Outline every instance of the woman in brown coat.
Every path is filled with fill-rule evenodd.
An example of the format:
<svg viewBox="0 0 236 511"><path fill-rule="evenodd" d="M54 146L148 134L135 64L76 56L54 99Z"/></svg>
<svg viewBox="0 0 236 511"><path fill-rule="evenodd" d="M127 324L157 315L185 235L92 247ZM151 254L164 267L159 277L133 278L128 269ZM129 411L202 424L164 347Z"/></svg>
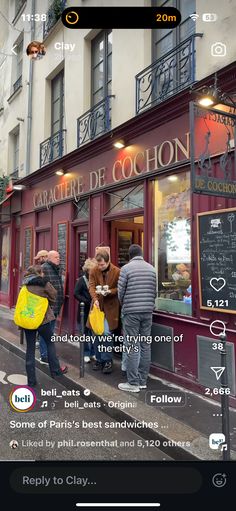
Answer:
<svg viewBox="0 0 236 511"><path fill-rule="evenodd" d="M24 329L27 347L26 350L26 370L28 381L28 385L33 388L37 385L35 369L35 343L37 330L41 336L42 335L47 345L49 366L52 377L63 374L67 372L67 367L60 367L58 359L56 355L55 345L51 338L53 334L51 326L51 321L55 319L51 306L55 303L57 291L55 289L47 280L43 275L41 267L37 265L35 266L30 266L26 273L23 283L27 287L28 291L34 294L48 299L48 307L41 325L35 330Z"/></svg>
<svg viewBox="0 0 236 511"><path fill-rule="evenodd" d="M89 281L89 290L93 303L105 313L105 326L104 335L112 335L119 325L120 306L118 301L117 288L120 271L120 269L111 263L108 252L101 249L96 256L97 266L95 269L90 272ZM93 367L94 370L102 369L103 373L107 374L112 372L112 350L99 352L98 347L100 345L107 346L113 346L113 342L109 342L105 340L101 343L97 338L95 342L95 351L96 361ZM100 286L101 290L96 286Z"/></svg>

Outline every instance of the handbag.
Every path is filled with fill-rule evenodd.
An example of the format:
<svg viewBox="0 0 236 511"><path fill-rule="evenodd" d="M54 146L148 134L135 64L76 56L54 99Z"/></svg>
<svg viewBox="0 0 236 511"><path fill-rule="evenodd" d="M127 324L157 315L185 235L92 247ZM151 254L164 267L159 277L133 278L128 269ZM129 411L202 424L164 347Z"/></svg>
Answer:
<svg viewBox="0 0 236 511"><path fill-rule="evenodd" d="M103 335L104 331L104 324L105 316L104 312L94 305L93 306L89 314L89 322L91 327L93 331L96 335Z"/></svg>
<svg viewBox="0 0 236 511"><path fill-rule="evenodd" d="M23 286L20 291L17 301L14 316L14 321L16 325L20 327L25 329L34 330L38 328L42 323L44 319L48 306L48 299L29 292L26 286Z"/></svg>

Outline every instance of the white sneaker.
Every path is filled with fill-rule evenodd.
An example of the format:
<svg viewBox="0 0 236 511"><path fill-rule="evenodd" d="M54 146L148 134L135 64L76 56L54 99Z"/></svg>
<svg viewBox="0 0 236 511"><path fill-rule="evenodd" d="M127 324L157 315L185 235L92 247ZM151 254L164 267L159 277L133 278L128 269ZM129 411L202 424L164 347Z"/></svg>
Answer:
<svg viewBox="0 0 236 511"><path fill-rule="evenodd" d="M142 389L146 389L147 387L147 385L139 385L139 388Z"/></svg>
<svg viewBox="0 0 236 511"><path fill-rule="evenodd" d="M138 393L140 390L139 386L135 385L132 385L127 382L126 383L122 383L118 384L118 388L123 391Z"/></svg>
<svg viewBox="0 0 236 511"><path fill-rule="evenodd" d="M84 361L85 363L89 363L90 361L90 357L88 356L84 356Z"/></svg>

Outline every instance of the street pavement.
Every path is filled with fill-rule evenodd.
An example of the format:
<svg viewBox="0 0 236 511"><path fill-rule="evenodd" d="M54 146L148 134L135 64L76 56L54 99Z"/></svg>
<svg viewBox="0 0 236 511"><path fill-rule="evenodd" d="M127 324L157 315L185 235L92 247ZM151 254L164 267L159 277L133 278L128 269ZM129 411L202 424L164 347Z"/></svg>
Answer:
<svg viewBox="0 0 236 511"><path fill-rule="evenodd" d="M147 446L147 441L127 428L118 429L113 427L118 422L112 419L101 409L96 408L98 401L89 403L82 396L76 397L68 395L73 392L63 385L63 376L55 380L37 368L37 378L40 386L36 389L37 401L35 408L29 412L21 413L13 410L9 403L9 394L16 385L27 385L25 374L25 363L23 359L0 345L0 421L1 439L0 460L121 460L172 460L152 443ZM17 449L12 449L9 445L12 440L19 442ZM54 396L41 395L41 388L44 392L53 390ZM65 408L65 401L69 407L69 403L76 403L77 408ZM34 423L36 428L29 428L28 423ZM91 441L98 443L95 447L90 445ZM38 428L38 422L47 426ZM66 397L57 397L63 394L67 393ZM92 427L96 422L99 428Z"/></svg>

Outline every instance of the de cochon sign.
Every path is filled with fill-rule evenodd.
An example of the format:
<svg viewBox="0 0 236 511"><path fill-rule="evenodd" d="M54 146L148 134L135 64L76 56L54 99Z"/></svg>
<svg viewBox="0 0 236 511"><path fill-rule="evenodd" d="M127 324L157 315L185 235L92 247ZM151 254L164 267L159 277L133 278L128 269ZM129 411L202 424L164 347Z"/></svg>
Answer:
<svg viewBox="0 0 236 511"><path fill-rule="evenodd" d="M36 191L33 196L33 203L34 209L49 208L53 205L71 199L78 201L83 193L91 192L102 188L107 185L124 181L144 173L152 172L190 158L190 133L185 133L185 141L182 141L178 138L167 140L158 145L146 149L124 157L115 161L111 170L106 167L102 167L98 169L89 172L89 179L82 175L72 179L67 179L49 189Z"/></svg>

